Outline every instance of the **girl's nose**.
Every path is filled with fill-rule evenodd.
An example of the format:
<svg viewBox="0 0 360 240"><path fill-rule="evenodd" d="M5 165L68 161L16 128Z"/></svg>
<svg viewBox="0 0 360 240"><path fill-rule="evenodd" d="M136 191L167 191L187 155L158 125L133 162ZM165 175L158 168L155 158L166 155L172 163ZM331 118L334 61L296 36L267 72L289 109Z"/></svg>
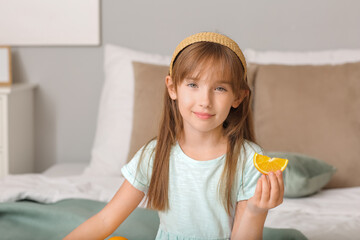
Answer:
<svg viewBox="0 0 360 240"><path fill-rule="evenodd" d="M211 106L211 95L210 91L204 89L204 90L199 93L200 94L199 99L199 105L204 108L210 108Z"/></svg>

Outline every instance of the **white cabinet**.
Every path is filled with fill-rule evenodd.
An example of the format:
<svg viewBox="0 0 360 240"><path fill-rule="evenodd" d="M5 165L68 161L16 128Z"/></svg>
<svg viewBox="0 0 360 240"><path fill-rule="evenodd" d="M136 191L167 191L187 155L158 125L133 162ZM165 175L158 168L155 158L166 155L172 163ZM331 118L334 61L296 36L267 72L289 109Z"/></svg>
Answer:
<svg viewBox="0 0 360 240"><path fill-rule="evenodd" d="M18 83L8 87L0 87L0 178L9 174L29 173L33 172L34 166L34 111L33 100L35 85L28 83Z"/></svg>

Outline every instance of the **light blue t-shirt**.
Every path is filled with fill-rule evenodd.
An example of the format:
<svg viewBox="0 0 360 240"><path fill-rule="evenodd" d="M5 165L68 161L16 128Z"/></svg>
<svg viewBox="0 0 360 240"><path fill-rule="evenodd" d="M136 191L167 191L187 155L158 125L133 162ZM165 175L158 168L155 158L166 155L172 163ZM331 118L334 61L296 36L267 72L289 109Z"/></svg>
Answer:
<svg viewBox="0 0 360 240"><path fill-rule="evenodd" d="M233 209L230 217L227 213L220 199L218 192L218 184L224 167L225 159L225 155L212 160L202 161L195 160L187 156L177 143L171 148L169 171L169 210L165 212L159 211L160 224L156 239L175 239L179 240L200 239L230 239L235 210ZM262 149L257 145L249 141L245 141L244 146L240 155L240 159L246 159L244 170L244 178L241 177L243 167L240 161L238 165L237 178L233 199L234 199L233 206L236 206L236 201L245 200L251 198L254 194L257 181L261 175L254 166L252 158L256 152L262 154ZM150 142L146 149L138 173L137 169L142 149L140 149L131 161L122 168L122 174L133 186L146 194L150 183L154 156L153 150L156 145L156 140ZM243 187L242 180L244 181Z"/></svg>

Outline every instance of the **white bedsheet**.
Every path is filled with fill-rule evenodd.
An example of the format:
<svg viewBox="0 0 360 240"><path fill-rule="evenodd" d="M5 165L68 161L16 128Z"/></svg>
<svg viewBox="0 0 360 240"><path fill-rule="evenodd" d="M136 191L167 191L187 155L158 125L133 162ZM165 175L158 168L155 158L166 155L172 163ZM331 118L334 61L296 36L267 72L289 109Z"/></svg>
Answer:
<svg viewBox="0 0 360 240"><path fill-rule="evenodd" d="M11 175L0 180L0 202L7 202L27 199L45 203L53 203L64 199L77 198L88 199L102 201L110 201L113 196L124 181L124 177L112 177L80 175L61 177L51 177L40 174L25 174L23 175Z"/></svg>
<svg viewBox="0 0 360 240"><path fill-rule="evenodd" d="M265 226L277 228L295 228L299 230L311 240L324 239L335 240L346 239L353 240L360 239L360 187L355 187L353 188L332 189L324 190L317 194L310 197L293 199L284 199L283 204L270 211L266 221Z"/></svg>

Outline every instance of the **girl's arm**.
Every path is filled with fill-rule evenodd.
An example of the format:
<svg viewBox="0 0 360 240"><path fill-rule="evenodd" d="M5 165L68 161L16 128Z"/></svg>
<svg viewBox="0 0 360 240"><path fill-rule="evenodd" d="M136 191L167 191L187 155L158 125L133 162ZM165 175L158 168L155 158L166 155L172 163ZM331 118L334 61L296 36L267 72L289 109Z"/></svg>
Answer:
<svg viewBox="0 0 360 240"><path fill-rule="evenodd" d="M277 171L276 173L272 173L267 176L264 175L258 180L254 196L248 200L240 201L237 203L235 216L231 240L244 239L262 239L263 230L266 217L269 209L273 208L281 204L283 200L284 190L283 176L281 171Z"/></svg>
<svg viewBox="0 0 360 240"><path fill-rule="evenodd" d="M117 229L117 228L131 213L138 205L144 197L144 193L134 187L133 187L126 179L120 188L109 203L98 213L83 223L74 230L68 235L63 240L80 239L104 239Z"/></svg>

